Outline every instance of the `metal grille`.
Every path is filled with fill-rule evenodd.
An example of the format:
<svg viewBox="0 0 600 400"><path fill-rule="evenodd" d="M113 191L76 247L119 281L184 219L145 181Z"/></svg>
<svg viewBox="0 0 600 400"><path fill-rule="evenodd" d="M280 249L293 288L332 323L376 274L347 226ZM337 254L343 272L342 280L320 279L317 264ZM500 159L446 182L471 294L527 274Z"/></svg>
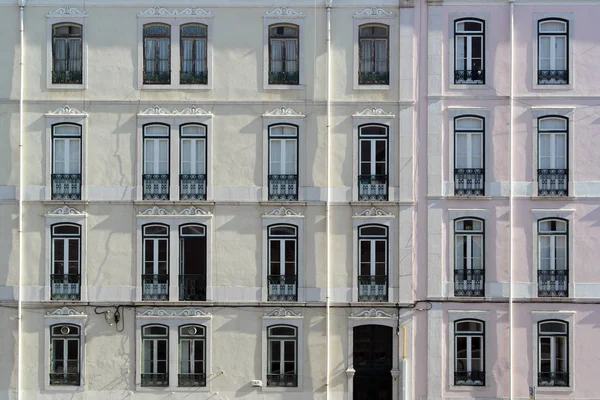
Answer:
<svg viewBox="0 0 600 400"><path fill-rule="evenodd" d="M276 175L268 175L269 185L269 200L298 200L298 175L286 175L278 174Z"/></svg>
<svg viewBox="0 0 600 400"><path fill-rule="evenodd" d="M297 374L267 374L267 387L298 387L298 378Z"/></svg>
<svg viewBox="0 0 600 400"><path fill-rule="evenodd" d="M569 372L548 372L546 373L538 373L538 386L544 386L565 387L569 386Z"/></svg>
<svg viewBox="0 0 600 400"><path fill-rule="evenodd" d="M484 169L480 168L456 168L454 180L455 182L455 196L484 196Z"/></svg>
<svg viewBox="0 0 600 400"><path fill-rule="evenodd" d="M379 275L363 275L358 277L358 300L361 301L386 302L388 297L387 292L387 276Z"/></svg>
<svg viewBox="0 0 600 400"><path fill-rule="evenodd" d="M181 374L181 372L178 376L178 387L206 387L206 374L202 373L203 374Z"/></svg>
<svg viewBox="0 0 600 400"><path fill-rule="evenodd" d="M371 200L380 201L388 201L388 175L359 175L358 178L359 191L358 196L358 201L367 201Z"/></svg>
<svg viewBox="0 0 600 400"><path fill-rule="evenodd" d="M143 200L169 200L169 187L170 183L168 174L143 174Z"/></svg>
<svg viewBox="0 0 600 400"><path fill-rule="evenodd" d="M538 84L568 84L569 76L569 70L538 70Z"/></svg>
<svg viewBox="0 0 600 400"><path fill-rule="evenodd" d="M146 387L154 387L169 386L169 373L157 373L155 374L141 374L141 386Z"/></svg>
<svg viewBox="0 0 600 400"><path fill-rule="evenodd" d="M52 184L52 200L77 200L81 199L81 174L51 174Z"/></svg>
<svg viewBox="0 0 600 400"><path fill-rule="evenodd" d="M51 300L80 300L80 274L51 274Z"/></svg>
<svg viewBox="0 0 600 400"><path fill-rule="evenodd" d="M568 196L568 169L538 169L538 196Z"/></svg>
<svg viewBox="0 0 600 400"><path fill-rule="evenodd" d="M180 174L180 200L206 200L206 174Z"/></svg>
<svg viewBox="0 0 600 400"><path fill-rule="evenodd" d="M297 275L268 275L268 301L297 301Z"/></svg>
<svg viewBox="0 0 600 400"><path fill-rule="evenodd" d="M480 297L484 295L484 269L456 269L454 275L454 295L464 297Z"/></svg>
<svg viewBox="0 0 600 400"><path fill-rule="evenodd" d="M78 386L80 385L80 373L50 373L49 380L49 384L53 386L65 385Z"/></svg>
<svg viewBox="0 0 600 400"><path fill-rule="evenodd" d="M180 275L180 283L179 292L180 290L179 300L186 301L206 301L206 275L196 274L186 274L184 275Z"/></svg>
<svg viewBox="0 0 600 400"><path fill-rule="evenodd" d="M460 372L454 372L454 384L458 386L485 386L485 371L462 371Z"/></svg>
<svg viewBox="0 0 600 400"><path fill-rule="evenodd" d="M485 77L485 71L481 70L454 70L454 80L455 84L483 84Z"/></svg>
<svg viewBox="0 0 600 400"><path fill-rule="evenodd" d="M168 274L143 274L142 277L142 300L169 300L169 278Z"/></svg>
<svg viewBox="0 0 600 400"><path fill-rule="evenodd" d="M568 297L568 270L538 270L538 296L543 297Z"/></svg>

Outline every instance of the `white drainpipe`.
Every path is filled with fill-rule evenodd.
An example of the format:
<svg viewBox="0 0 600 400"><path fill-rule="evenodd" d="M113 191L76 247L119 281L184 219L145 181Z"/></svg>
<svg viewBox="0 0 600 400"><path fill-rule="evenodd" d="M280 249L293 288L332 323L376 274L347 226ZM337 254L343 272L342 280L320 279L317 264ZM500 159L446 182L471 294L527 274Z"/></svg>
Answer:
<svg viewBox="0 0 600 400"><path fill-rule="evenodd" d="M509 0L510 14L510 88L509 97L510 119L509 123L510 159L510 178L509 211L510 215L509 224L509 246L510 250L509 263L510 267L509 276L510 283L509 288L509 398L513 398L514 384L513 386L514 364L514 331L513 322L514 318L513 303L513 281L514 277L513 273L514 265L513 259L514 253L514 242L513 232L514 212L513 208L514 196L514 168L513 164L514 156L513 152L514 150L514 0Z"/></svg>
<svg viewBox="0 0 600 400"><path fill-rule="evenodd" d="M333 0L325 0L327 15L327 108L327 155L326 159L327 179L326 212L326 375L325 380L326 396L326 400L330 399L330 389L329 385L330 381L330 229L330 207L331 195L330 191L331 185L331 158L330 154L331 146L331 8Z"/></svg>

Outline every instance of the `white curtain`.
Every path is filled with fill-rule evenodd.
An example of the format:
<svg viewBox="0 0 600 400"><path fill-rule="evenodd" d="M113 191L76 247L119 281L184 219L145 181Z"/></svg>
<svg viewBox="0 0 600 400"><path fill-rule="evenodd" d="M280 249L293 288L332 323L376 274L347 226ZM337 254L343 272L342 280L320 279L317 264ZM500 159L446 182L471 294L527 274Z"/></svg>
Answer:
<svg viewBox="0 0 600 400"><path fill-rule="evenodd" d="M456 157L456 168L468 168L467 151L467 134L457 134L456 137L455 149Z"/></svg>
<svg viewBox="0 0 600 400"><path fill-rule="evenodd" d="M67 173L74 174L80 174L80 143L79 139L68 139L69 147L69 162L68 169Z"/></svg>
<svg viewBox="0 0 600 400"><path fill-rule="evenodd" d="M294 73L298 71L297 45L297 40L285 40L285 49L286 61L285 68L286 72L290 73Z"/></svg>
<svg viewBox="0 0 600 400"><path fill-rule="evenodd" d="M368 73L369 72L374 72L372 68L373 41L369 40L361 40L360 45L360 71Z"/></svg>
<svg viewBox="0 0 600 400"><path fill-rule="evenodd" d="M540 37L539 46L539 70L551 70L551 37Z"/></svg>
<svg viewBox="0 0 600 400"><path fill-rule="evenodd" d="M375 72L380 73L386 73L388 69L387 40L378 40L374 42L375 52Z"/></svg>
<svg viewBox="0 0 600 400"><path fill-rule="evenodd" d="M471 164L471 168L482 168L482 159L483 161L482 154L482 134L471 134L470 136L471 140L472 156Z"/></svg>
<svg viewBox="0 0 600 400"><path fill-rule="evenodd" d="M272 139L271 142L270 165L270 173L274 175L280 174L284 173L282 166L282 140L276 139Z"/></svg>
<svg viewBox="0 0 600 400"><path fill-rule="evenodd" d="M456 38L456 70L466 70L466 43L467 37L461 36Z"/></svg>
<svg viewBox="0 0 600 400"><path fill-rule="evenodd" d="M66 72L66 53L67 41L64 39L55 39L54 44L54 72Z"/></svg>
<svg viewBox="0 0 600 400"><path fill-rule="evenodd" d="M169 73L169 43L170 39L159 39L159 73Z"/></svg>
<svg viewBox="0 0 600 400"><path fill-rule="evenodd" d="M66 139L54 139L54 174L62 174L66 173L65 157L65 153Z"/></svg>
<svg viewBox="0 0 600 400"><path fill-rule="evenodd" d="M296 140L285 140L285 151L286 155L285 162L285 169L283 172L286 174L292 174L292 175L296 174Z"/></svg>
<svg viewBox="0 0 600 400"><path fill-rule="evenodd" d="M182 69L184 73L193 73L193 40L184 40L182 43Z"/></svg>
<svg viewBox="0 0 600 400"><path fill-rule="evenodd" d="M148 39L145 43L145 73L156 73L155 67L156 47L156 41Z"/></svg>
<svg viewBox="0 0 600 400"><path fill-rule="evenodd" d="M69 42L69 51L68 70L71 72L81 72L82 68L81 40L77 39L70 39Z"/></svg>
<svg viewBox="0 0 600 400"><path fill-rule="evenodd" d="M270 72L283 72L283 48L284 44L282 40L271 40L271 67Z"/></svg>
<svg viewBox="0 0 600 400"><path fill-rule="evenodd" d="M206 62L207 58L206 49L206 39L195 40L196 52L196 72L203 72L203 73L207 72L207 67Z"/></svg>

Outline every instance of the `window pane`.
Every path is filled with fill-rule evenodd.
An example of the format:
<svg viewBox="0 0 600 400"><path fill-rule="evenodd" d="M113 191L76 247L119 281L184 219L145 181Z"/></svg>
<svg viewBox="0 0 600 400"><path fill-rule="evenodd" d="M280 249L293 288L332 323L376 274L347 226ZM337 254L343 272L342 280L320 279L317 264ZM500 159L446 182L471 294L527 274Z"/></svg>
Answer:
<svg viewBox="0 0 600 400"><path fill-rule="evenodd" d="M541 22L539 26L540 28L540 32L566 32L566 23L559 21L548 21L544 22Z"/></svg>
<svg viewBox="0 0 600 400"><path fill-rule="evenodd" d="M270 228L270 235L275 236L291 236L295 235L296 231L294 227L288 226L275 226Z"/></svg>

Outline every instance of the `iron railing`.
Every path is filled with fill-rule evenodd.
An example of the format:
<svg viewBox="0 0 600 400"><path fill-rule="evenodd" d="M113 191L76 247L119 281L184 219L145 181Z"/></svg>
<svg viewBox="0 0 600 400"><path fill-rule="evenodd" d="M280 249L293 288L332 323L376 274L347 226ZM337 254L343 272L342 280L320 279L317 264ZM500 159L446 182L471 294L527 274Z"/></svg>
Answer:
<svg viewBox="0 0 600 400"><path fill-rule="evenodd" d="M359 72L359 84L364 85L389 85L389 72Z"/></svg>
<svg viewBox="0 0 600 400"><path fill-rule="evenodd" d="M569 387L569 372L542 372L538 374L538 386L543 386L550 387L548 386L561 387Z"/></svg>
<svg viewBox="0 0 600 400"><path fill-rule="evenodd" d="M171 71L166 72L143 72L143 84L170 84L171 76Z"/></svg>
<svg viewBox="0 0 600 400"><path fill-rule="evenodd" d="M269 187L268 200L298 200L298 175L284 174L275 174L273 175L268 175L268 183Z"/></svg>
<svg viewBox="0 0 600 400"><path fill-rule="evenodd" d="M170 183L169 174L143 174L143 200L169 200L169 189Z"/></svg>
<svg viewBox="0 0 600 400"><path fill-rule="evenodd" d="M52 186L52 193L51 198L54 200L77 200L81 199L81 174L51 174Z"/></svg>
<svg viewBox="0 0 600 400"><path fill-rule="evenodd" d="M180 72L180 84L207 84L207 72L199 72L195 73L191 72Z"/></svg>
<svg viewBox="0 0 600 400"><path fill-rule="evenodd" d="M180 174L180 200L206 200L206 174Z"/></svg>
<svg viewBox="0 0 600 400"><path fill-rule="evenodd" d="M169 300L169 274L143 274L142 277L142 300Z"/></svg>
<svg viewBox="0 0 600 400"><path fill-rule="evenodd" d="M373 200L378 201L388 201L388 175L358 175L358 201L369 201Z"/></svg>
<svg viewBox="0 0 600 400"><path fill-rule="evenodd" d="M268 275L268 301L297 301L297 275Z"/></svg>
<svg viewBox="0 0 600 400"><path fill-rule="evenodd" d="M269 72L269 84L276 84L295 85L299 85L299 72Z"/></svg>
<svg viewBox="0 0 600 400"><path fill-rule="evenodd" d="M64 385L75 386L80 386L80 373L49 373L49 384L53 386L60 386Z"/></svg>
<svg viewBox="0 0 600 400"><path fill-rule="evenodd" d="M538 297L568 297L568 270L538 270Z"/></svg>
<svg viewBox="0 0 600 400"><path fill-rule="evenodd" d="M568 84L569 76L569 70L538 70L538 84Z"/></svg>
<svg viewBox="0 0 600 400"><path fill-rule="evenodd" d="M62 72L52 71L52 84L82 84L82 71L64 71Z"/></svg>
<svg viewBox="0 0 600 400"><path fill-rule="evenodd" d="M479 297L484 296L484 269L455 269L454 274L454 296L467 297Z"/></svg>
<svg viewBox="0 0 600 400"><path fill-rule="evenodd" d="M179 276L179 301L206 301L206 275L200 274L185 274Z"/></svg>
<svg viewBox="0 0 600 400"><path fill-rule="evenodd" d="M80 274L51 274L51 300L80 300Z"/></svg>
<svg viewBox="0 0 600 400"><path fill-rule="evenodd" d="M457 386L485 386L485 371L461 371L454 373L454 384Z"/></svg>
<svg viewBox="0 0 600 400"><path fill-rule="evenodd" d="M485 77L485 71L481 70L454 70L454 84L483 84Z"/></svg>
<svg viewBox="0 0 600 400"><path fill-rule="evenodd" d="M538 169L538 196L547 196L551 197L556 196L568 196L568 169Z"/></svg>
<svg viewBox="0 0 600 400"><path fill-rule="evenodd" d="M455 196L484 196L484 168L455 168L454 172L455 192Z"/></svg>
<svg viewBox="0 0 600 400"><path fill-rule="evenodd" d="M160 387L169 386L169 373L141 373L141 387Z"/></svg>
<svg viewBox="0 0 600 400"><path fill-rule="evenodd" d="M298 374L267 374L267 387L298 387Z"/></svg>
<svg viewBox="0 0 600 400"><path fill-rule="evenodd" d="M179 373L178 376L178 387L206 387L206 374L202 373L203 374L183 374Z"/></svg>
<svg viewBox="0 0 600 400"><path fill-rule="evenodd" d="M358 301L377 302L386 302L388 298L387 287L387 276L383 275L362 275L358 277Z"/></svg>

